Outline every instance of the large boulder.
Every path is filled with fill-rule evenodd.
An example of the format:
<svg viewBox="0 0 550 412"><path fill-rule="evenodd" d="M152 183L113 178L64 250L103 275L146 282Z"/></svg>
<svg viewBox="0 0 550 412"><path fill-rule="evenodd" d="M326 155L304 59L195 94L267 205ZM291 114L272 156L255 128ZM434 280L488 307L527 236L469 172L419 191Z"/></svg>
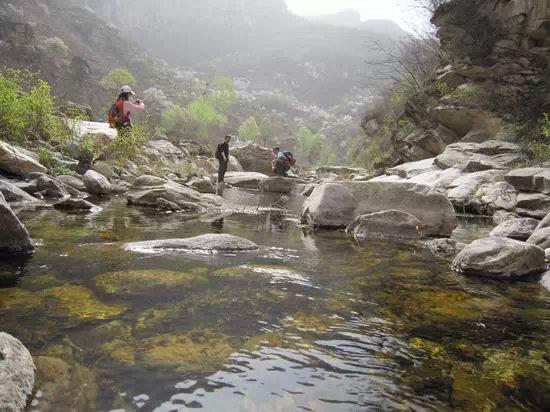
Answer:
<svg viewBox="0 0 550 412"><path fill-rule="evenodd" d="M426 185L438 190L445 191L450 187L453 182L463 175L459 169L453 168L443 170L439 169L426 172L415 176L409 179L410 182L415 183Z"/></svg>
<svg viewBox="0 0 550 412"><path fill-rule="evenodd" d="M88 170L83 177L83 181L87 192L93 195L100 196L107 196L111 194L111 185L109 181L102 175L92 170Z"/></svg>
<svg viewBox="0 0 550 412"><path fill-rule="evenodd" d="M509 238L524 241L528 239L532 235L539 223L539 221L531 218L518 218L514 219L508 220L500 224L491 231L489 235L491 237L496 237Z"/></svg>
<svg viewBox="0 0 550 412"><path fill-rule="evenodd" d="M535 230L529 238L528 237L527 243L539 246L543 249L547 249L550 248L550 227L546 227L539 229Z"/></svg>
<svg viewBox="0 0 550 412"><path fill-rule="evenodd" d="M200 211L212 208L219 208L223 203L223 199L214 196L202 195L197 191L169 180L167 180L153 176L144 175L136 179L127 194L127 201L131 205L150 207L158 207L158 199L163 199L176 205L183 210L194 211Z"/></svg>
<svg viewBox="0 0 550 412"><path fill-rule="evenodd" d="M0 194L0 227L2 228L0 232L0 254L26 254L32 252L34 248L28 232L24 226L13 212L1 193Z"/></svg>
<svg viewBox="0 0 550 412"><path fill-rule="evenodd" d="M468 245L455 239L445 238L440 239L433 239L426 242L426 246L437 256L448 259L453 258Z"/></svg>
<svg viewBox="0 0 550 412"><path fill-rule="evenodd" d="M462 142L449 145L442 154L436 157L435 162L441 169L445 169L453 167L468 172L474 172L492 169L509 169L520 157L520 149L518 145L512 143L494 140L489 140L482 143L474 143Z"/></svg>
<svg viewBox="0 0 550 412"><path fill-rule="evenodd" d="M16 147L2 141L0 141L0 171L22 177L26 177L30 174L36 172L46 173L47 169L31 156L23 149Z"/></svg>
<svg viewBox="0 0 550 412"><path fill-rule="evenodd" d="M32 356L24 345L17 339L6 333L0 332L0 411L13 412L21 411L25 410L28 398L31 394L34 386L35 378L35 367Z"/></svg>
<svg viewBox="0 0 550 412"><path fill-rule="evenodd" d="M422 223L414 216L408 213L392 210L358 216L347 228L345 232L359 240L363 240L374 237L375 238L383 237L420 240L423 236Z"/></svg>
<svg viewBox="0 0 550 412"><path fill-rule="evenodd" d="M219 165L218 166L218 161L215 159L211 159L204 156L197 156L194 163L196 164L196 166L205 171L209 174L216 173L217 173Z"/></svg>
<svg viewBox="0 0 550 412"><path fill-rule="evenodd" d="M200 251L252 251L256 250L260 247L249 240L226 234L206 234L195 237L182 239L175 239L148 241L142 242L129 243L124 246L125 250L137 252L146 252Z"/></svg>
<svg viewBox="0 0 550 412"><path fill-rule="evenodd" d="M73 132L76 141L80 141L86 138L90 138L93 140L96 147L105 147L118 137L118 133L117 129L111 128L108 123L95 122L72 120L67 121ZM77 153L71 153L72 157L76 157Z"/></svg>
<svg viewBox="0 0 550 412"><path fill-rule="evenodd" d="M496 278L518 278L533 274L542 273L545 269L545 251L538 246L507 238L483 238L475 241L462 250L456 257L453 262L453 268L460 273L467 275L475 275Z"/></svg>
<svg viewBox="0 0 550 412"><path fill-rule="evenodd" d="M472 206L480 214L492 214L497 210L501 210L510 211L514 210L517 204L517 192L513 186L506 182L498 182L494 183L486 183L481 185L476 192L472 201Z"/></svg>
<svg viewBox="0 0 550 412"><path fill-rule="evenodd" d="M68 198L70 199L65 199L55 203L52 205L55 209L67 211L72 212L84 213L100 211L102 209L97 206L86 200L82 199L76 199Z"/></svg>
<svg viewBox="0 0 550 412"><path fill-rule="evenodd" d="M262 173L268 175L272 174L272 150L267 148L262 147L254 143L249 143L243 146L231 149L231 154L236 157L245 171Z"/></svg>
<svg viewBox="0 0 550 412"><path fill-rule="evenodd" d="M479 199L476 195L480 187L484 184L496 183L503 180L506 171L498 170L487 170L471 173L461 175L450 184L447 191L447 195L449 199L457 209L461 211L476 208L471 205L479 201Z"/></svg>
<svg viewBox="0 0 550 412"><path fill-rule="evenodd" d="M297 184L304 183L304 182L295 178L286 178L288 177L275 176L263 180L259 185L259 189L264 192L270 192L286 194L290 193L293 191Z"/></svg>
<svg viewBox="0 0 550 412"><path fill-rule="evenodd" d="M356 217L360 215L392 210L408 213L416 217L423 224L425 236L449 236L457 225L455 213L452 205L446 196L425 185L421 185L408 182L355 182L323 184L318 186L304 203L302 213L302 221L314 226L325 227L338 227L347 226Z"/></svg>
<svg viewBox="0 0 550 412"><path fill-rule="evenodd" d="M335 183L324 183L315 187L310 195L304 203L302 211L302 223L317 227L336 228L346 226L356 217L355 211L358 203L351 190L347 185Z"/></svg>
<svg viewBox="0 0 550 412"><path fill-rule="evenodd" d="M506 181L515 187L518 191L529 192L538 192L546 194L550 194L550 169L548 168L530 167L532 168L527 168L515 169L509 172L505 177Z"/></svg>
<svg viewBox="0 0 550 412"><path fill-rule="evenodd" d="M255 172L227 172L225 176L225 183L227 183L234 187L250 189L259 189L261 183L270 177L264 174Z"/></svg>

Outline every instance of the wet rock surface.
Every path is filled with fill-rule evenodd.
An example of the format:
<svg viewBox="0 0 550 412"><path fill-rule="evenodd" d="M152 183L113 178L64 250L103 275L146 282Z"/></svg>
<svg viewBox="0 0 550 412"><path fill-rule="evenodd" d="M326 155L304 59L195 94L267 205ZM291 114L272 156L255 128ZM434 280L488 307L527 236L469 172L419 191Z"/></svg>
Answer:
<svg viewBox="0 0 550 412"><path fill-rule="evenodd" d="M83 182L85 186L87 192L93 195L102 196L107 196L111 194L111 185L107 178L93 170L88 170L83 177Z"/></svg>
<svg viewBox="0 0 550 412"><path fill-rule="evenodd" d="M28 231L15 214L5 200L3 195L0 192L0 227L2 228L0 231L0 254L25 254L30 253L34 250L34 246L30 238Z"/></svg>
<svg viewBox="0 0 550 412"><path fill-rule="evenodd" d="M538 220L530 218L518 218L516 219L508 220L498 225L490 234L491 237L498 237L509 238L524 241L528 239L533 233L539 224Z"/></svg>

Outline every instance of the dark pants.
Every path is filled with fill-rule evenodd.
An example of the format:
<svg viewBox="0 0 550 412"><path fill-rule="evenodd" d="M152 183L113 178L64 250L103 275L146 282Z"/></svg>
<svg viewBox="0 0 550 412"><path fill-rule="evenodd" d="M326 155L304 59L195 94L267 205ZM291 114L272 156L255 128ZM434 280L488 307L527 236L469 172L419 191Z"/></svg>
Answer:
<svg viewBox="0 0 550 412"><path fill-rule="evenodd" d="M288 171L290 170L290 166L288 166L288 165L278 161L277 163L276 161L276 171L277 175L282 176L286 176Z"/></svg>
<svg viewBox="0 0 550 412"><path fill-rule="evenodd" d="M229 162L218 159L219 160L218 179L218 183L224 182L225 173L226 173L228 165L228 163Z"/></svg>

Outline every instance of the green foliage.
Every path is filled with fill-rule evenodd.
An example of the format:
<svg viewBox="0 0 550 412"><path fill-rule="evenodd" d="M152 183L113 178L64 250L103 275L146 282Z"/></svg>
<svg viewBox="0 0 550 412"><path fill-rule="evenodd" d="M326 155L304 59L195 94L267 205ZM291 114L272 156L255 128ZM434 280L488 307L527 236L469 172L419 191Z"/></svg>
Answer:
<svg viewBox="0 0 550 412"><path fill-rule="evenodd" d="M255 118L252 116L242 123L238 130L239 137L246 141L257 142L261 135L261 131L257 123Z"/></svg>
<svg viewBox="0 0 550 412"><path fill-rule="evenodd" d="M319 163L319 165L325 166L326 165L333 165L335 164L337 160L337 156L334 150L334 149L327 145L324 145L321 151Z"/></svg>
<svg viewBox="0 0 550 412"><path fill-rule="evenodd" d="M29 138L36 138L60 140L64 140L68 137L69 129L63 125L62 121L54 116L55 102L51 92L51 88L48 83L40 79L34 74L29 72L5 69L0 74L0 138L24 143Z"/></svg>
<svg viewBox="0 0 550 412"><path fill-rule="evenodd" d="M388 152L377 142L372 142L361 149L356 153L354 163L359 166L364 167L371 171L375 169L375 165L381 161L388 156Z"/></svg>
<svg viewBox="0 0 550 412"><path fill-rule="evenodd" d="M105 77L102 82L103 86L108 90L114 93L118 92L121 87L125 85L128 85L132 87L135 87L137 83L135 78L128 70L121 68L117 68L108 73Z"/></svg>
<svg viewBox="0 0 550 412"><path fill-rule="evenodd" d="M443 81L437 81L434 86L434 90L438 95L442 96L446 96L452 93L455 89L454 87L450 86L447 82Z"/></svg>
<svg viewBox="0 0 550 412"><path fill-rule="evenodd" d="M52 153L51 151L44 147L41 147L38 152L39 162L44 166L50 170L58 166L59 162L55 158Z"/></svg>
<svg viewBox="0 0 550 412"><path fill-rule="evenodd" d="M143 124L136 124L132 127L119 130L117 138L110 143L106 150L112 158L119 160L131 160L141 153L144 147L149 140L149 132Z"/></svg>
<svg viewBox="0 0 550 412"><path fill-rule="evenodd" d="M320 134L312 132L309 128L303 127L299 130L297 148L301 158L305 162L312 164L316 164L320 159L321 155L324 145L324 141Z"/></svg>
<svg viewBox="0 0 550 412"><path fill-rule="evenodd" d="M65 110L64 114L68 119L80 121L89 121L90 119L89 115L85 112L76 107L72 106L70 107L69 107Z"/></svg>

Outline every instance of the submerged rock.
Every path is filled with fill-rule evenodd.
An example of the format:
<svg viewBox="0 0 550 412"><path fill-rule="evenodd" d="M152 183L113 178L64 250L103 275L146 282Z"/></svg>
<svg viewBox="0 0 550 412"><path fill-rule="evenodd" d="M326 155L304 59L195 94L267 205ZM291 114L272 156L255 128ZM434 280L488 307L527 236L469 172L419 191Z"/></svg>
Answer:
<svg viewBox="0 0 550 412"><path fill-rule="evenodd" d="M83 181L87 192L93 195L102 196L107 196L111 194L111 185L107 178L93 170L88 170L83 177Z"/></svg>
<svg viewBox="0 0 550 412"><path fill-rule="evenodd" d="M474 241L460 252L453 262L453 268L457 271L466 275L473 275L497 278L520 278L528 275L542 273L545 269L545 255L544 250L537 246L511 239L505 238L485 238Z"/></svg>
<svg viewBox="0 0 550 412"><path fill-rule="evenodd" d="M203 276L205 274L199 271L191 272L177 272L162 270L149 269L145 270L135 270L105 273L98 276L96 280L98 286L106 292L113 294L129 294L142 292L146 292L152 288L162 288L187 287L196 283L203 283L207 282L207 278Z"/></svg>
<svg viewBox="0 0 550 412"><path fill-rule="evenodd" d="M508 220L500 224L494 229L491 232L489 236L492 237L498 237L509 238L524 241L528 239L532 235L539 223L539 221L531 218L518 218L516 219Z"/></svg>
<svg viewBox="0 0 550 412"><path fill-rule="evenodd" d="M0 192L0 254L25 254L30 253L35 249L26 228L20 221L5 200L3 195Z"/></svg>
<svg viewBox="0 0 550 412"><path fill-rule="evenodd" d="M86 212L91 212L100 211L101 208L84 199L73 199L69 198L58 202L52 206L56 209L69 211Z"/></svg>
<svg viewBox="0 0 550 412"><path fill-rule="evenodd" d="M22 177L25 177L34 172L46 173L47 169L36 160L30 156L22 149L11 145L0 140L0 170L8 173Z"/></svg>
<svg viewBox="0 0 550 412"><path fill-rule="evenodd" d="M173 239L150 241L129 243L124 246L125 250L146 253L168 251L252 251L256 250L260 247L249 240L226 234L206 234L195 237L182 239Z"/></svg>
<svg viewBox="0 0 550 412"><path fill-rule="evenodd" d="M22 343L17 339L6 333L0 332L0 411L15 412L24 410L27 403L27 398L32 392L34 386L35 376L35 367L32 356Z"/></svg>
<svg viewBox="0 0 550 412"><path fill-rule="evenodd" d="M436 255L445 258L453 258L468 245L462 242L457 241L453 239L445 238L441 239L434 239L426 242L426 244L431 251Z"/></svg>
<svg viewBox="0 0 550 412"><path fill-rule="evenodd" d="M415 216L407 213L392 210L359 216L347 227L346 231L349 235L353 235L357 240L364 240L371 237L386 237L408 239L420 239L423 237L422 224Z"/></svg>

